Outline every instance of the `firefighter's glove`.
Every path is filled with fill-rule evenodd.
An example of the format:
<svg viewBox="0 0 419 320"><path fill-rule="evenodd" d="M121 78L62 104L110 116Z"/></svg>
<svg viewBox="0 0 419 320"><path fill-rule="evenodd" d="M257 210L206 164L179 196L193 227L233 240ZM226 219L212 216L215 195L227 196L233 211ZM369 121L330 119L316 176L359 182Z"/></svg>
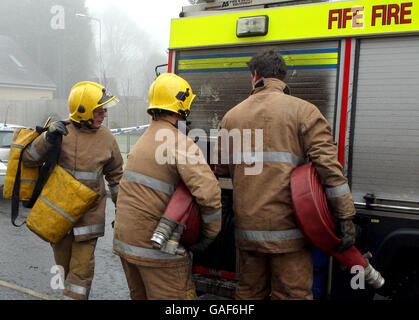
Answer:
<svg viewBox="0 0 419 320"><path fill-rule="evenodd" d="M45 137L48 143L52 145L56 145L60 140L62 136L63 135L67 135L69 130L65 127L71 122L67 121L56 121L50 125L46 133Z"/></svg>
<svg viewBox="0 0 419 320"><path fill-rule="evenodd" d="M194 253L198 253L202 252L208 248L214 240L215 239L210 238L203 236L205 237L200 238L200 240L195 244L189 247L190 248L188 249Z"/></svg>
<svg viewBox="0 0 419 320"><path fill-rule="evenodd" d="M342 241L334 248L336 252L341 252L345 251L355 244L356 236L356 230L355 225L352 220L353 219L338 219L336 223L336 234L338 238L342 239Z"/></svg>

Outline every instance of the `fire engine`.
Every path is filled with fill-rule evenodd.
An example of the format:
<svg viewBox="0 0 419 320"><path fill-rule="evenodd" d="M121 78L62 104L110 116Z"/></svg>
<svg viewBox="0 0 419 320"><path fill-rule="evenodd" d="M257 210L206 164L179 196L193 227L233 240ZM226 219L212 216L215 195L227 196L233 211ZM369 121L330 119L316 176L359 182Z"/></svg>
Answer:
<svg viewBox="0 0 419 320"><path fill-rule="evenodd" d="M274 49L284 57L289 70L287 82L293 95L309 101L317 106L330 123L338 149L338 158L349 181L356 208L357 241L356 247L363 253L372 255L370 261L386 280L385 285L377 291L368 288L355 290L350 285L353 274L333 258L314 248L314 277L313 292L316 299L372 299L377 294L394 299L419 299L419 55L419 0L306 1L232 0L227 1L201 1L197 4L183 7L179 17L171 21L168 71L178 74L189 82L197 95L190 117L191 127L206 130L208 138L199 140L200 145L212 146L216 139L209 134L217 129L224 114L231 108L248 97L251 90L250 73L246 64L255 53L267 49ZM234 216L232 210L232 184L229 178L219 178L223 202L223 223L221 232L212 245L204 253L194 256L193 266L194 277L198 291L233 298L238 275L234 239Z"/></svg>

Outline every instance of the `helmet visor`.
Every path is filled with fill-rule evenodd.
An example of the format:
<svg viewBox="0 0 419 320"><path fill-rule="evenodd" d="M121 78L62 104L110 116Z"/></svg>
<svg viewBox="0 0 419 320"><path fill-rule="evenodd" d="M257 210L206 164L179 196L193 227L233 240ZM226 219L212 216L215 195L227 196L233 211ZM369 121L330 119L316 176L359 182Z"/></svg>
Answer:
<svg viewBox="0 0 419 320"><path fill-rule="evenodd" d="M104 87L102 90L102 96L100 100L98 102L98 106L103 106L101 105L108 104L111 100L115 100L116 98L117 102L116 103L112 105L107 105L107 109L108 108L113 106L120 101L107 90Z"/></svg>
<svg viewBox="0 0 419 320"><path fill-rule="evenodd" d="M100 106L102 106L107 108L111 108L118 104L121 101L118 98L114 97L113 99L107 102Z"/></svg>

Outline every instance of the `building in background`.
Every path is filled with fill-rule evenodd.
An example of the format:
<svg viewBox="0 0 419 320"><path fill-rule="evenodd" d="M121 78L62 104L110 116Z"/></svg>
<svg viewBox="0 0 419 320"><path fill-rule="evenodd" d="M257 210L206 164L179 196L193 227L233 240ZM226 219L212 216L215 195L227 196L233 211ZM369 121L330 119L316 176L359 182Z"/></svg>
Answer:
<svg viewBox="0 0 419 320"><path fill-rule="evenodd" d="M4 36L0 36L0 100L25 100L48 99L53 99L53 94L56 89L56 85L48 77L11 38Z"/></svg>

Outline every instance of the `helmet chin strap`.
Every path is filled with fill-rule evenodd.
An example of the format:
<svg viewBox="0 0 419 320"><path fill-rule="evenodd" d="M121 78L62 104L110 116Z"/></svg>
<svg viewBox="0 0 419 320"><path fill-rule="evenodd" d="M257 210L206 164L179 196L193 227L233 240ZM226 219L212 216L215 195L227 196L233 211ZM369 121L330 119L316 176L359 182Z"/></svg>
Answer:
<svg viewBox="0 0 419 320"><path fill-rule="evenodd" d="M179 109L177 114L182 117L183 120L186 121L188 116L188 112L183 110Z"/></svg>
<svg viewBox="0 0 419 320"><path fill-rule="evenodd" d="M93 124L93 120L91 119L87 120L81 120L80 123L81 127L83 126L87 128L88 129L93 129L92 124Z"/></svg>
<svg viewBox="0 0 419 320"><path fill-rule="evenodd" d="M73 120L71 120L73 124L76 128L81 128L81 124Z"/></svg>

